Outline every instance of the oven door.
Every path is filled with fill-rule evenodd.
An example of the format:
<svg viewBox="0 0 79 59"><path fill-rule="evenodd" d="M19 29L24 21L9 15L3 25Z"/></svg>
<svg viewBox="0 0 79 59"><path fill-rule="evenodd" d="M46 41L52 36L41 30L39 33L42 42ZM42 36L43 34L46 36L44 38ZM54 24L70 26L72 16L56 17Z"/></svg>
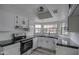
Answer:
<svg viewBox="0 0 79 59"><path fill-rule="evenodd" d="M21 49L21 54L22 54L32 48L33 44L33 40L28 40L30 41L22 41L21 44L21 48L20 51Z"/></svg>

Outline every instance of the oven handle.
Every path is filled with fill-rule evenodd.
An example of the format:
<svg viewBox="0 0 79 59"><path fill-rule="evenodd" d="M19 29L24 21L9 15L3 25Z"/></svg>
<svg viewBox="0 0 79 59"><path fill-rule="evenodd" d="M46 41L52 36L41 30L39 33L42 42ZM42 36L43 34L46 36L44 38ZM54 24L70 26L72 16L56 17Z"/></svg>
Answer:
<svg viewBox="0 0 79 59"><path fill-rule="evenodd" d="M23 41L20 42L24 43L29 41L33 41L31 40L27 40Z"/></svg>

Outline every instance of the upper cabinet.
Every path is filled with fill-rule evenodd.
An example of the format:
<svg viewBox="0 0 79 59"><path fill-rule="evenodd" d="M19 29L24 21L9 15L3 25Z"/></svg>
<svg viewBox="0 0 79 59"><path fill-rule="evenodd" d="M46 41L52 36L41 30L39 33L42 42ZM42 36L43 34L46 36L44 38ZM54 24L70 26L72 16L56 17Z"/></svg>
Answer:
<svg viewBox="0 0 79 59"><path fill-rule="evenodd" d="M69 17L68 21L68 25L69 29L68 27L69 32L79 32L79 16L71 16L72 17Z"/></svg>

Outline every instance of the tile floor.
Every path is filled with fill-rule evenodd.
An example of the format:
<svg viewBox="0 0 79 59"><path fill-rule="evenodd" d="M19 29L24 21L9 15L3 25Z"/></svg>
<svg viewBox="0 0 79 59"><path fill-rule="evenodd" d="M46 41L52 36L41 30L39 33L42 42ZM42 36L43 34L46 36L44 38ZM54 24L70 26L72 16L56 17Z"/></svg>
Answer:
<svg viewBox="0 0 79 59"><path fill-rule="evenodd" d="M40 48L36 48L36 49L32 51L31 55L55 55L56 51L54 50L52 50L44 48L38 47Z"/></svg>
<svg viewBox="0 0 79 59"><path fill-rule="evenodd" d="M25 53L24 55L78 55L78 49L74 49L65 47L57 46L56 50L46 49L48 48L43 48L39 47L33 50L32 49L32 53L31 51L30 54Z"/></svg>

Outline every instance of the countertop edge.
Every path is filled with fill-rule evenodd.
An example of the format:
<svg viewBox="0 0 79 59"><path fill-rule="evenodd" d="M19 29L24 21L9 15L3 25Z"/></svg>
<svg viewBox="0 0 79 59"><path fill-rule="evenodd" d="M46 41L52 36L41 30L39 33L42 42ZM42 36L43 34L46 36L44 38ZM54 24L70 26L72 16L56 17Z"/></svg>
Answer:
<svg viewBox="0 0 79 59"><path fill-rule="evenodd" d="M58 38L50 36L29 36L31 37L27 37L25 40L26 40L32 39L38 37L44 37L51 38L58 39ZM4 47L10 45L23 41L25 41L23 40L19 40L15 42L13 42L13 41L9 43L5 44L0 44L0 47Z"/></svg>
<svg viewBox="0 0 79 59"><path fill-rule="evenodd" d="M70 45L60 44L58 43L55 45L60 46L61 46L69 48L79 49L79 47Z"/></svg>

